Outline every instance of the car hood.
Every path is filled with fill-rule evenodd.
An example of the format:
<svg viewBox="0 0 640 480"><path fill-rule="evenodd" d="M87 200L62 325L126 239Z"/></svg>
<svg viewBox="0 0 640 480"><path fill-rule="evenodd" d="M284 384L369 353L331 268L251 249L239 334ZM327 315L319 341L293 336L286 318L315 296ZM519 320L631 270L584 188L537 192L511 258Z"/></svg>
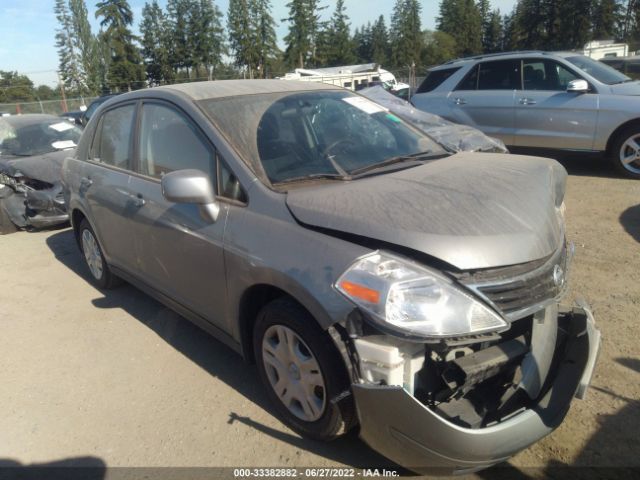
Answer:
<svg viewBox="0 0 640 480"><path fill-rule="evenodd" d="M634 82L629 82L625 83L610 85L611 93L615 95L624 95L635 96L640 95L640 82L636 81L632 81Z"/></svg>
<svg viewBox="0 0 640 480"><path fill-rule="evenodd" d="M73 155L73 150L62 150L41 155L26 157L0 157L0 170L10 176L16 177L18 173L31 179L38 180L53 184L61 181L62 175L62 165L65 157Z"/></svg>
<svg viewBox="0 0 640 480"><path fill-rule="evenodd" d="M292 189L287 194L287 205L296 219L304 225L370 238L419 251L445 262L461 270L486 268L524 263L551 255L563 241L564 226L555 207L557 197L563 198L567 174L563 167L554 160L535 157L482 153L459 153L453 156L429 162L421 166L353 181L326 183Z"/></svg>

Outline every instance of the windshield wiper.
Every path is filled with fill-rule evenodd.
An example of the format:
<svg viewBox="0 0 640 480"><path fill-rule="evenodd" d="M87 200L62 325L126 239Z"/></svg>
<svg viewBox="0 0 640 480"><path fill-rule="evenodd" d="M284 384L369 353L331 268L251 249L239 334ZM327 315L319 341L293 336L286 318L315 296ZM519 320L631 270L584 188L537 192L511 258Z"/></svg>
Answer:
<svg viewBox="0 0 640 480"><path fill-rule="evenodd" d="M310 180L321 179L344 180L351 180L351 175L343 175L336 173L315 173L317 174L312 174L289 178L273 183L273 185L279 185L296 182Z"/></svg>
<svg viewBox="0 0 640 480"><path fill-rule="evenodd" d="M627 79L611 83L610 85L614 85L626 83L631 82L634 80L630 78Z"/></svg>
<svg viewBox="0 0 640 480"><path fill-rule="evenodd" d="M425 151L412 154L393 157L387 159L381 162L365 166L351 171L350 174L353 176L359 175L365 173L394 164L406 162L418 162L419 160L423 160L432 156L433 152L429 151Z"/></svg>

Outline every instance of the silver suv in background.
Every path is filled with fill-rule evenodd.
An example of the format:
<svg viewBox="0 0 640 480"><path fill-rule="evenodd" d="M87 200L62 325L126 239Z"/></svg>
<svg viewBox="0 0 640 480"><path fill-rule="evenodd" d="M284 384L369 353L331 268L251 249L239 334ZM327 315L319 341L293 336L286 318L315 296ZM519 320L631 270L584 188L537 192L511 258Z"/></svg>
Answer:
<svg viewBox="0 0 640 480"><path fill-rule="evenodd" d="M560 310L571 251L565 242L564 203L566 171L554 160L497 153L451 153L386 108L339 87L307 82L240 80L174 85L126 93L104 103L87 125L75 154L64 161L64 181L73 227L93 282L103 288L115 286L119 277L131 282L216 336L254 363L276 412L296 433L328 441L359 424L361 437L372 447L401 465L416 470L443 469L449 472L481 468L502 461L553 431L562 421L574 396L582 397L589 384L600 341L588 306Z"/></svg>
<svg viewBox="0 0 640 480"><path fill-rule="evenodd" d="M568 151L606 156L621 174L633 178L640 178L640 83L602 63L574 52L562 52L552 53L535 51L486 55L454 60L432 69L413 97L411 102L419 109L433 113L455 122L473 126L492 136L500 138L512 151L533 150L540 152Z"/></svg>

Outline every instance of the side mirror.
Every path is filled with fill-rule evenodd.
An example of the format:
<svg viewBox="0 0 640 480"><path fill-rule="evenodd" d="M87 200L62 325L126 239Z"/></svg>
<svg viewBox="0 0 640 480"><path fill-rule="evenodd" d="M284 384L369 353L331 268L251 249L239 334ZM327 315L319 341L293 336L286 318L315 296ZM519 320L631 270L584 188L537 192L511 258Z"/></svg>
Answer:
<svg viewBox="0 0 640 480"><path fill-rule="evenodd" d="M581 79L577 79L569 82L567 86L567 92L578 93L585 93L589 91L589 86L586 80Z"/></svg>
<svg viewBox="0 0 640 480"><path fill-rule="evenodd" d="M166 200L176 203L195 204L199 206L201 214L205 219L213 223L217 220L220 208L215 196L209 177L203 171L192 169L185 169L171 172L163 176L161 182L161 186L163 195Z"/></svg>

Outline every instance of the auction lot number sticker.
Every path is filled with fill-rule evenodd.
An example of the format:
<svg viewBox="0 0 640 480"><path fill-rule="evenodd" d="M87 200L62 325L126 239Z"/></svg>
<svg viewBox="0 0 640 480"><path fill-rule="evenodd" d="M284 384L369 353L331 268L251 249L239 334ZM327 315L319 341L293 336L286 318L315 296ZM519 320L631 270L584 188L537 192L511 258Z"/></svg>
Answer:
<svg viewBox="0 0 640 480"><path fill-rule="evenodd" d="M235 478L268 478L272 477L293 478L297 477L304 478L326 478L387 477L395 477L399 476L395 470L379 469L375 468L369 469L339 468L237 468L232 471Z"/></svg>

